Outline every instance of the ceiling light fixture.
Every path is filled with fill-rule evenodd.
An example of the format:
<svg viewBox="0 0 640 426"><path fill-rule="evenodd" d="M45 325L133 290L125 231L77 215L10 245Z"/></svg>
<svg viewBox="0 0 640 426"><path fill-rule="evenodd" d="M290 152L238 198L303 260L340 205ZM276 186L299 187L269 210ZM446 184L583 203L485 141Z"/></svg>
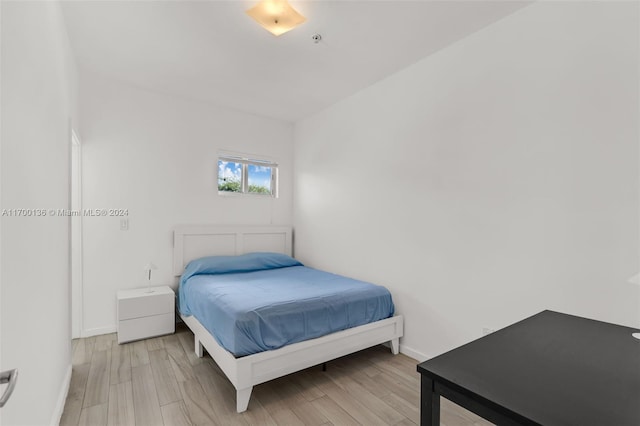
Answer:
<svg viewBox="0 0 640 426"><path fill-rule="evenodd" d="M306 18L300 14L285 0L262 0L257 4L245 12L268 31L277 36L289 31L306 21Z"/></svg>

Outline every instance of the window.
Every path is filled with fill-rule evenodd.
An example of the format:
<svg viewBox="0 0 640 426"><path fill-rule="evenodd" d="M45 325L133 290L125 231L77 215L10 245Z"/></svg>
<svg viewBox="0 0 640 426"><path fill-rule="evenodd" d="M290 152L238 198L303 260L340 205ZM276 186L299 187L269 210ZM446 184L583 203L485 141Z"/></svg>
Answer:
<svg viewBox="0 0 640 426"><path fill-rule="evenodd" d="M235 193L277 196L277 164L273 162L233 156L220 156L218 162L218 193Z"/></svg>

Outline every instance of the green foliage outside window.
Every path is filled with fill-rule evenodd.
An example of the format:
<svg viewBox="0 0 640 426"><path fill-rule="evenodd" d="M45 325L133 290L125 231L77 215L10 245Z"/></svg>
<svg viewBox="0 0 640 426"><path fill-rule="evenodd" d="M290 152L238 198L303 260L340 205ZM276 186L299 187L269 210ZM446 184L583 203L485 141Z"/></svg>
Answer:
<svg viewBox="0 0 640 426"><path fill-rule="evenodd" d="M241 192L241 184L239 181L227 180L223 180L220 182L219 180L218 189L219 191L234 192Z"/></svg>
<svg viewBox="0 0 640 426"><path fill-rule="evenodd" d="M271 193L270 189L264 186L254 185L249 185L249 193L266 194L271 195Z"/></svg>

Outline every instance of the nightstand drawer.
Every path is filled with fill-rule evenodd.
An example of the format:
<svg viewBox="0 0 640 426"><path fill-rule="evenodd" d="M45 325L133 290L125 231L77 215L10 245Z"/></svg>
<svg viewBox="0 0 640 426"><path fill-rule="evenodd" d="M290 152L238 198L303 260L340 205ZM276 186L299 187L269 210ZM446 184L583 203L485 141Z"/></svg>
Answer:
<svg viewBox="0 0 640 426"><path fill-rule="evenodd" d="M120 321L151 316L154 315L165 314L174 312L175 297L173 292L167 293L158 291L154 293L143 293L138 297L131 296L126 298L120 298L118 301L118 318Z"/></svg>
<svg viewBox="0 0 640 426"><path fill-rule="evenodd" d="M175 330L175 316L173 311L169 313L119 321L118 326L118 343L122 343L167 334L172 334Z"/></svg>

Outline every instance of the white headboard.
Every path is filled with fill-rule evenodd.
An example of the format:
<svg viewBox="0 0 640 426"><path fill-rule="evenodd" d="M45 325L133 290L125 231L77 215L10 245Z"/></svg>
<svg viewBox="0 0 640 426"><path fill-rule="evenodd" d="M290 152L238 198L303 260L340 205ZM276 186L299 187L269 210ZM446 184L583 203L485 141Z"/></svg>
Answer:
<svg viewBox="0 0 640 426"><path fill-rule="evenodd" d="M237 255L252 252L274 252L292 255L292 232L290 227L274 226L257 227L253 226L179 226L174 229L173 271L175 276L180 276L183 272L186 265L192 260L202 257L220 255Z"/></svg>

